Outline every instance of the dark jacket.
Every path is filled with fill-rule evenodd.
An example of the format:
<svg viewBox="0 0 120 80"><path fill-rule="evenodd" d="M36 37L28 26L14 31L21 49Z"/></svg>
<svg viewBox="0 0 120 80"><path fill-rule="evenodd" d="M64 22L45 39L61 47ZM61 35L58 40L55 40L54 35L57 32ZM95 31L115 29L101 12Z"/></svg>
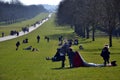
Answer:
<svg viewBox="0 0 120 80"><path fill-rule="evenodd" d="M104 58L109 58L110 56L109 57L110 53L107 47L105 47L102 49L101 56Z"/></svg>

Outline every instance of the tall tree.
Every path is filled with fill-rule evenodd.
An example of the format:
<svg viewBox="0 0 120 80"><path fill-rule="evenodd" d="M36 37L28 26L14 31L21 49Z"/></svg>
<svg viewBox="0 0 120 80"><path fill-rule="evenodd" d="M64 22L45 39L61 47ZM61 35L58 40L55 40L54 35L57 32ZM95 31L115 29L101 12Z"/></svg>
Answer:
<svg viewBox="0 0 120 80"><path fill-rule="evenodd" d="M19 21L26 19L29 19L37 15L42 12L47 12L47 10L45 10L45 9L42 5L36 6L38 5L32 5L28 6L22 5L20 4L19 0L13 0L13 3L15 4L10 3L12 4L4 2L0 2L0 22L4 22L9 24L14 22Z"/></svg>
<svg viewBox="0 0 120 80"><path fill-rule="evenodd" d="M63 0L59 6L57 15L57 19L58 23L63 24L72 25L76 28L74 28L76 33L81 36L85 37L86 31L87 33L87 38L89 38L89 32L91 27L92 33L92 39L94 42L95 38L95 31L99 24L100 28L98 29L103 28L102 31L104 31L108 33L109 37L109 44L111 48L112 44L112 34L116 27L116 25L120 23L120 1L118 0ZM101 25L103 26L100 26Z"/></svg>
<svg viewBox="0 0 120 80"><path fill-rule="evenodd" d="M102 19L101 19L103 22L103 26L104 24L107 34L108 32L109 38L109 46L112 47L112 36L113 32L116 28L116 26L119 21L118 14L117 16L118 12L118 11L116 7L117 6L119 5L114 3L116 3L116 0L103 0L103 5L102 9L104 10L101 11L102 15Z"/></svg>

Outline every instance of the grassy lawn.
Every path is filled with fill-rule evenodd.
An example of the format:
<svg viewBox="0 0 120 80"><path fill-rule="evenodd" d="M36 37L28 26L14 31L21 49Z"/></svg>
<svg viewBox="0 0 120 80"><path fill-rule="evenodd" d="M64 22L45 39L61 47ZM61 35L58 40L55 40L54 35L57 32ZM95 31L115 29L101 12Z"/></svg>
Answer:
<svg viewBox="0 0 120 80"><path fill-rule="evenodd" d="M38 21L39 21L48 16L48 13L40 13L40 14L33 18L32 19L19 22L13 24L7 25L0 25L0 36L1 38L1 33L4 32L6 34L4 35L9 35L11 30L21 31L22 29L22 27L27 27L29 24L29 26L33 24Z"/></svg>
<svg viewBox="0 0 120 80"><path fill-rule="evenodd" d="M120 78L119 73L120 75L120 65L119 67L120 61L120 46L120 39L113 38L113 46L114 47L110 48L111 55L111 59L109 60L116 60L118 65L119 66L113 67L87 67L71 68L73 69L68 68L69 64L67 57L66 56L66 60L65 64L66 68L60 69L61 65L61 62L54 62L45 60L46 57L51 57L55 54L56 50L59 46L58 45L58 38L61 34L62 35L66 38L72 38L72 40L75 36L72 29L70 28L64 27L56 27L56 26L53 21L54 19L55 18L51 18L50 20L41 26L41 27L29 34L18 38L3 42L0 42L0 80L119 80ZM103 37L98 37L97 36L96 41L92 42L91 39L85 39L79 38L80 45L81 43L85 49L80 51L78 46L72 46L73 50L75 51L78 50L87 62L100 63L98 64L103 63L103 60L100 55L101 50L106 42L107 43L108 43L108 39L107 37L101 38ZM31 45L34 47L39 49L39 52L36 52L26 51L22 49L28 46L29 46ZM15 46L16 41L20 41L21 42L21 44L18 51L15 50L16 47ZM23 42L21 41L27 37L29 39L29 43L25 44L22 44L22 43ZM37 43L36 36L39 34L41 37L40 43ZM44 38L44 36L46 36L50 37L50 42L48 43Z"/></svg>

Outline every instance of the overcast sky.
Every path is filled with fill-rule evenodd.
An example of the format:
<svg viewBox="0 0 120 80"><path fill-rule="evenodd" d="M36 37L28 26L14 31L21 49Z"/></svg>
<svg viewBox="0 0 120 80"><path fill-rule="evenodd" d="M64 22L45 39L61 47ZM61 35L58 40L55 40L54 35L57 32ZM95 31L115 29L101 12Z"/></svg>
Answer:
<svg viewBox="0 0 120 80"><path fill-rule="evenodd" d="M61 0L18 0L21 2L26 5L37 4L44 4L57 5L61 2L59 1L63 1ZM10 0L2 0L5 1L12 1Z"/></svg>

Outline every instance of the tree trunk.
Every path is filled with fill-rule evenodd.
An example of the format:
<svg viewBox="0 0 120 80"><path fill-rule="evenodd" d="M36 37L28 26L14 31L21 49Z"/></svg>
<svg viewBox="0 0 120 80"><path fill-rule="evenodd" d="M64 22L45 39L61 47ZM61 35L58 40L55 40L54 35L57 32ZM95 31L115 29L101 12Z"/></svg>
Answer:
<svg viewBox="0 0 120 80"><path fill-rule="evenodd" d="M109 46L112 47L112 34L109 34Z"/></svg>
<svg viewBox="0 0 120 80"><path fill-rule="evenodd" d="M93 27L92 31L93 29L92 34L92 41L95 41L95 25L93 25L92 29Z"/></svg>
<svg viewBox="0 0 120 80"><path fill-rule="evenodd" d="M85 38L85 27L83 27L83 38Z"/></svg>
<svg viewBox="0 0 120 80"><path fill-rule="evenodd" d="M86 38L89 39L89 27L86 27Z"/></svg>
<svg viewBox="0 0 120 80"><path fill-rule="evenodd" d="M76 24L75 26L75 30L76 34L77 34L82 37L84 37L84 32L83 29L84 31L83 26L82 28L80 24Z"/></svg>

